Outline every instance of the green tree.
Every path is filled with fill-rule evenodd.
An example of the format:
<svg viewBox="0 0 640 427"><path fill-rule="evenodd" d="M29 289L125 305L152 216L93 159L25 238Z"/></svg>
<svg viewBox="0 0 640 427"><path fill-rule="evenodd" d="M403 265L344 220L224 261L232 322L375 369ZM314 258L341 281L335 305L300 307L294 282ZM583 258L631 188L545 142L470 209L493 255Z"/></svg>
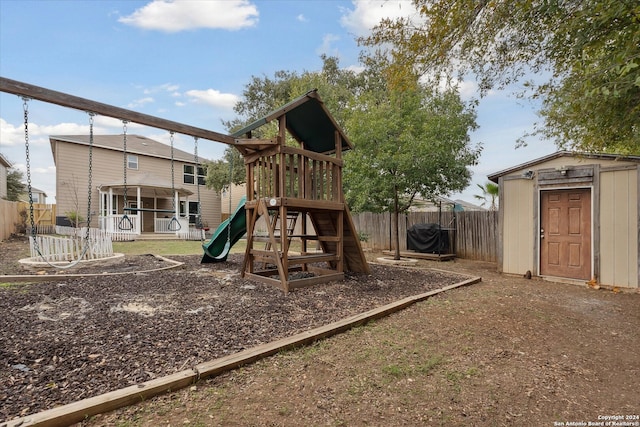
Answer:
<svg viewBox="0 0 640 427"><path fill-rule="evenodd" d="M235 110L240 116L226 124L231 132L261 117L313 88L317 88L326 106L354 143L355 149L345 154L344 185L347 202L355 211L394 212L395 241L398 241L398 215L408 209L417 195L428 198L464 189L470 181L468 166L476 163L481 149L470 144L469 131L476 128L474 104L467 105L461 101L458 93L454 89L438 92L417 83L417 76L409 75L402 79L389 80L389 65L384 55L363 57L365 71L358 73L340 68L337 58L323 56L323 69L318 72L305 72L301 74L283 71L277 72L273 78L252 78ZM221 161L209 169L208 183L218 189L228 181L228 162ZM262 131L261 137L268 137L276 130L267 128ZM396 258L399 258L399 247L396 243ZM212 178L214 174L220 175L216 180Z"/></svg>
<svg viewBox="0 0 640 427"><path fill-rule="evenodd" d="M358 75L353 71L340 68L338 58L321 55L323 65L321 71L305 71L301 74L284 70L276 71L272 77L262 77L252 76L251 80L244 89L242 99L233 107L237 117L223 123L229 132L233 132L252 122L261 118L283 105L313 89L318 89L324 103L339 123L343 124L345 120L345 115L353 97L361 84ZM262 136L266 133L275 133L276 127L263 126L255 136Z"/></svg>
<svg viewBox="0 0 640 427"><path fill-rule="evenodd" d="M420 17L385 20L375 28L371 36L360 39L361 44L371 47L391 46L389 52L394 64L393 76L416 72L437 80L455 75L460 78L470 73L476 76L482 94L493 88L503 88L516 82L523 83L519 96L531 96L542 101L541 115L544 122L536 124L534 133L555 140L560 148L640 154L640 25L640 4L634 0L529 0L525 1L503 0L413 0ZM536 81L525 79L533 74Z"/></svg>
<svg viewBox="0 0 640 427"><path fill-rule="evenodd" d="M431 90L415 82L408 80L401 85L402 89L386 88L379 69L372 67L370 90L360 96L348 122L349 135L356 149L345 154L345 197L355 211L393 212L392 228L394 232L395 259L400 259L398 221L399 215L408 209L417 195L428 199L464 189L470 181L469 166L476 164L481 148L470 145L469 132L477 127L475 120L476 116L473 106L466 105L461 101L458 93L453 89L442 92Z"/></svg>
<svg viewBox="0 0 640 427"><path fill-rule="evenodd" d="M239 185L246 181L246 177L243 157L238 150L230 146L225 149L222 159L213 161L206 164L207 175L205 180L206 186L219 192L229 187L230 183Z"/></svg>
<svg viewBox="0 0 640 427"><path fill-rule="evenodd" d="M6 200L13 201L18 201L21 195L27 191L27 186L23 183L24 175L22 172L16 169L10 168L7 173L7 193Z"/></svg>
<svg viewBox="0 0 640 427"><path fill-rule="evenodd" d="M337 58L322 55L323 64L322 70L318 72L305 71L301 74L284 70L276 71L272 77L262 77L252 76L251 80L245 87L242 98L234 107L237 117L223 123L229 132L237 131L246 125L267 115L276 109L311 90L318 89L325 104L332 113L338 122L344 122L347 110L357 86L358 76L352 71L341 69ZM206 183L208 187L220 191L229 184L229 161L233 159L234 169L232 181L235 185L245 183L245 172L243 159L239 152L232 147L228 147L225 151L223 159L207 163L207 174ZM277 123L273 122L253 131L253 137L271 137L277 133Z"/></svg>
<svg viewBox="0 0 640 427"><path fill-rule="evenodd" d="M475 198L481 202L481 206L486 206L484 205L489 204L489 210L493 211L497 210L497 203L499 195L499 186L492 182L488 182L483 185L477 184L477 187L483 192L479 195L474 195Z"/></svg>

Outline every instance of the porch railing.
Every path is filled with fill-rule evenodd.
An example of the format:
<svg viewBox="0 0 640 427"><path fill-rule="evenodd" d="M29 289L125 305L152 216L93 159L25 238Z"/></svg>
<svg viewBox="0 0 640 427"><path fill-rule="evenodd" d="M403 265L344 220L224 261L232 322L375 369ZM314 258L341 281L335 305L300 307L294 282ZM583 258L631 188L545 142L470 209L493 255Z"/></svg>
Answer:
<svg viewBox="0 0 640 427"><path fill-rule="evenodd" d="M99 227L110 236L113 241L129 241L134 240L141 234L140 219L139 215L127 215L133 225L132 230L119 230L123 215L111 215L109 216L103 216L99 217ZM189 220L187 217L180 217L178 220L180 227L176 230L175 224L171 224L172 218L156 218L154 221L154 233L159 234L173 234L184 240L200 240L205 237L203 230L190 227Z"/></svg>
<svg viewBox="0 0 640 427"><path fill-rule="evenodd" d="M141 234L140 217L139 215L132 215L126 214L130 221L124 220L125 224L123 221L124 215L111 215L99 217L99 228L109 233L113 241L125 241L134 240L137 235ZM132 225L132 229L127 229Z"/></svg>
<svg viewBox="0 0 640 427"><path fill-rule="evenodd" d="M154 226L154 232L164 234L173 234L180 233L185 227L188 228L189 224L187 218L178 218L179 228L174 222L172 224L173 218L156 218Z"/></svg>

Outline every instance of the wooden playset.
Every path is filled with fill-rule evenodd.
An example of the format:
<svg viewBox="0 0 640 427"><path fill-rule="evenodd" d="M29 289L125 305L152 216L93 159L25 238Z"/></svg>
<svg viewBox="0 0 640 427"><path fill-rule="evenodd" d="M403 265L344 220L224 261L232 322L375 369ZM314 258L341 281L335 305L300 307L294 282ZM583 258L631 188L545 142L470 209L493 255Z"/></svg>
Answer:
<svg viewBox="0 0 640 427"><path fill-rule="evenodd" d="M315 91L311 91L232 135L227 135L179 123L0 77L0 91L88 112L106 116L234 146L243 154L246 170L246 201L245 205L247 245L241 275L250 279L277 285L285 292L296 288L344 278L345 271L368 273L369 269L347 206L344 200L342 185L343 152L353 147ZM255 130L273 121L278 125L277 135L271 139L251 137ZM300 250L295 252L290 249L293 238L300 242ZM261 217L266 225L266 232L261 233L257 225Z"/></svg>

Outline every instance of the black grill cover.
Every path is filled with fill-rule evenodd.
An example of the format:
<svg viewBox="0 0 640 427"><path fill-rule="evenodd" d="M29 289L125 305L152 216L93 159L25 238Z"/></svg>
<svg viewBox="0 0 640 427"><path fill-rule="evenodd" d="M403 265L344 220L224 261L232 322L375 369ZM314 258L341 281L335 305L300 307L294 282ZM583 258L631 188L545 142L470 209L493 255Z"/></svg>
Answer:
<svg viewBox="0 0 640 427"><path fill-rule="evenodd" d="M427 224L416 224L410 227L407 231L407 248L422 253L430 253L445 254L449 252L449 243L448 230L442 230L438 224L432 223Z"/></svg>

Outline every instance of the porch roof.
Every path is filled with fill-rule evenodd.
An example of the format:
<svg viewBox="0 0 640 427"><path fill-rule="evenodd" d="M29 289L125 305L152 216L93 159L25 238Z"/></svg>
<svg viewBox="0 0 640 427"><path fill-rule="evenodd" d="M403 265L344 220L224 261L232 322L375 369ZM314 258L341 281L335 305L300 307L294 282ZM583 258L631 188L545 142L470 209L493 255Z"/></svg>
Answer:
<svg viewBox="0 0 640 427"><path fill-rule="evenodd" d="M150 173L145 173L127 178L126 186L128 189L134 187L139 187L143 190L146 197L150 195L164 197L172 197L173 195L171 182L158 177ZM123 190L125 186L124 181L116 181L114 182L99 184L98 189L102 191L108 191L110 188L116 190ZM190 190L182 187L174 186L174 188L178 193L179 196L189 196L195 194Z"/></svg>

